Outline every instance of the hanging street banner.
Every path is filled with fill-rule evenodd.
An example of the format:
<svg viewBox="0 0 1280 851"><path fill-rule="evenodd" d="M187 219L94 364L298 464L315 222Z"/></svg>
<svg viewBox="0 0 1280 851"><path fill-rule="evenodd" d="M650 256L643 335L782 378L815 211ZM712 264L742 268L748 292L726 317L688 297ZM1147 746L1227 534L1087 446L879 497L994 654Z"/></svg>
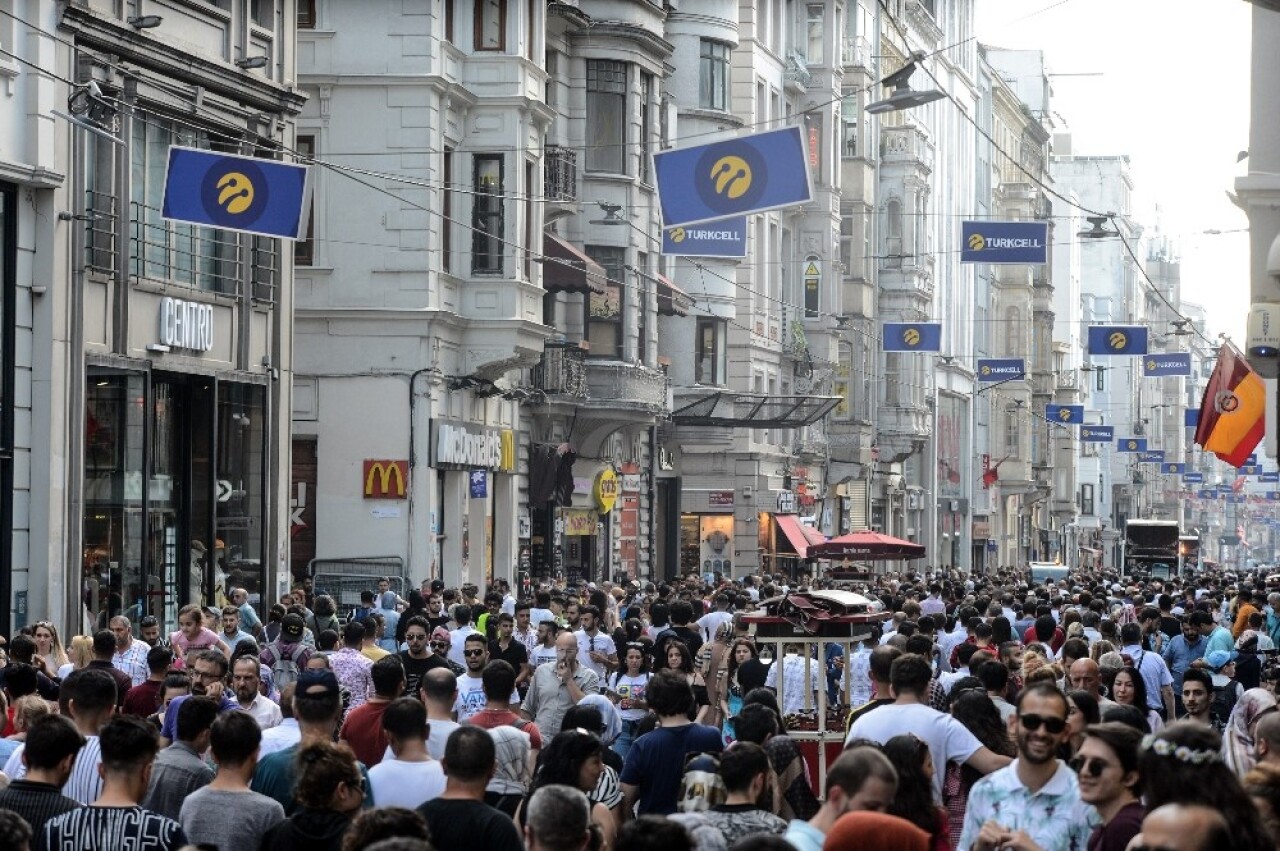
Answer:
<svg viewBox="0 0 1280 851"><path fill-rule="evenodd" d="M886 322L883 326L883 350L887 352L939 352L941 348L941 337L942 327L940 323L896 323Z"/></svg>
<svg viewBox="0 0 1280 851"><path fill-rule="evenodd" d="M724 218L807 203L812 198L806 153L800 126L795 126L712 143L664 151L653 155L663 225L667 228L702 223Z"/></svg>
<svg viewBox="0 0 1280 851"><path fill-rule="evenodd" d="M1280 483L1280 472L1273 471L1262 473L1257 476L1257 481L1261 483Z"/></svg>
<svg viewBox="0 0 1280 851"><path fill-rule="evenodd" d="M1237 468L1237 473L1242 476L1253 475L1263 475L1263 469L1262 465L1246 465Z"/></svg>
<svg viewBox="0 0 1280 851"><path fill-rule="evenodd" d="M1193 471L1191 472L1184 472L1182 477L1184 483L1189 484L1203 483L1204 479L1204 474L1201 472Z"/></svg>
<svg viewBox="0 0 1280 851"><path fill-rule="evenodd" d="M168 220L293 240L305 239L311 189L310 178L311 170L308 166L184 147L170 146L161 215Z"/></svg>
<svg viewBox="0 0 1280 851"><path fill-rule="evenodd" d="M1199 409L1185 409L1184 414L1184 426L1190 428L1194 428L1198 426L1200 418L1200 413Z"/></svg>
<svg viewBox="0 0 1280 851"><path fill-rule="evenodd" d="M1012 380L1022 378L1026 375L1024 359L979 359L977 363L977 381L982 382L992 382Z"/></svg>
<svg viewBox="0 0 1280 851"><path fill-rule="evenodd" d="M1148 348L1148 329L1144 326L1091 326L1088 329L1087 348L1088 354L1101 356L1124 355L1146 355Z"/></svg>
<svg viewBox="0 0 1280 851"><path fill-rule="evenodd" d="M1267 491L1265 494L1265 498L1269 500L1276 500L1280 499L1280 491Z"/></svg>
<svg viewBox="0 0 1280 851"><path fill-rule="evenodd" d="M1212 489L1202 489L1197 492L1197 499L1214 500L1218 499L1218 493Z"/></svg>
<svg viewBox="0 0 1280 851"><path fill-rule="evenodd" d="M661 254L669 256L716 257L742 258L746 256L747 238L747 224L744 215L710 222L694 226L678 226L663 229Z"/></svg>
<svg viewBox="0 0 1280 851"><path fill-rule="evenodd" d="M1180 376L1191 376L1191 353L1172 353L1170 354L1150 354L1145 357L1143 363L1143 374L1147 377Z"/></svg>
<svg viewBox="0 0 1280 851"><path fill-rule="evenodd" d="M1167 462L1161 464L1161 474L1168 474L1181 475L1185 473L1185 462Z"/></svg>
<svg viewBox="0 0 1280 851"><path fill-rule="evenodd" d="M1132 453L1145 452L1147 448L1147 440L1144 438L1134 438L1122 438L1117 441L1117 447L1118 451Z"/></svg>
<svg viewBox="0 0 1280 851"><path fill-rule="evenodd" d="M1045 417L1048 421L1062 425L1077 425L1083 423L1084 413L1084 405L1070 405L1048 404L1045 410Z"/></svg>
<svg viewBox="0 0 1280 851"><path fill-rule="evenodd" d="M1146 450L1138 453L1138 463L1164 463L1165 452L1162 450Z"/></svg>
<svg viewBox="0 0 1280 851"><path fill-rule="evenodd" d="M1083 442L1093 442L1108 443L1114 440L1114 426L1092 425L1084 425L1080 431L1080 437Z"/></svg>
<svg viewBox="0 0 1280 851"><path fill-rule="evenodd" d="M1048 223L1041 221L962 221L961 263L1043 265L1047 263L1048 236Z"/></svg>

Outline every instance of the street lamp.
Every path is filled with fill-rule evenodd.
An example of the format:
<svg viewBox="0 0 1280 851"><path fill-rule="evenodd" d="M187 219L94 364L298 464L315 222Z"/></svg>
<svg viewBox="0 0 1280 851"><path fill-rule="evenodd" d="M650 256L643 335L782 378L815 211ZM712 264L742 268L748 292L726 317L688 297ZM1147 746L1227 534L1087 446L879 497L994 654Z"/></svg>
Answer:
<svg viewBox="0 0 1280 851"><path fill-rule="evenodd" d="M1110 230L1105 227L1106 223L1113 217L1112 216L1090 216L1086 217L1091 226L1089 229L1078 231L1077 236L1083 239L1104 239L1120 236L1118 230Z"/></svg>
<svg viewBox="0 0 1280 851"><path fill-rule="evenodd" d="M909 80L916 68L918 63L924 57L924 53L916 53L908 63L882 80L881 85L894 87L894 92L887 98L872 103L865 107L866 114L878 114L918 107L946 97L944 92L934 89L918 92L910 87Z"/></svg>

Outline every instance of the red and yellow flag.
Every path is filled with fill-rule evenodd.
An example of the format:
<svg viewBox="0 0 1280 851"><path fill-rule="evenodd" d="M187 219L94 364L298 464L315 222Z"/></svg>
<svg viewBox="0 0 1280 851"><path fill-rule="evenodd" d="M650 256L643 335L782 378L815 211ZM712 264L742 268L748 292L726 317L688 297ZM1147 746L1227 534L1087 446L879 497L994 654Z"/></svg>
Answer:
<svg viewBox="0 0 1280 851"><path fill-rule="evenodd" d="M1228 343L1221 347L1216 365L1201 402L1199 422L1195 434L1195 442L1233 467L1240 467L1264 436L1266 395L1263 381L1234 346Z"/></svg>

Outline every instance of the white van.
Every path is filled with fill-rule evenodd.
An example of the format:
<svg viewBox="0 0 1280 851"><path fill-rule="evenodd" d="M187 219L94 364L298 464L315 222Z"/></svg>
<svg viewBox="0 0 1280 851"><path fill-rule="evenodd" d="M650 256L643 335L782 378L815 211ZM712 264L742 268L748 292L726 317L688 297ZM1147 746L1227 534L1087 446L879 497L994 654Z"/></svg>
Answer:
<svg viewBox="0 0 1280 851"><path fill-rule="evenodd" d="M1055 583L1067 577L1069 570L1066 566L1058 563L1044 562L1030 562L1030 578L1033 586L1039 586L1047 583Z"/></svg>

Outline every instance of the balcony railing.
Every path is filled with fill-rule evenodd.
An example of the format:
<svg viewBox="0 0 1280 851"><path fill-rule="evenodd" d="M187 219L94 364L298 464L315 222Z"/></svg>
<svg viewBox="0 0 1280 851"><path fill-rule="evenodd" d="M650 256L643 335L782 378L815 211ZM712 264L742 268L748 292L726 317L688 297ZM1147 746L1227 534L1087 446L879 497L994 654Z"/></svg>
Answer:
<svg viewBox="0 0 1280 851"><path fill-rule="evenodd" d="M533 368L531 377L533 386L550 397L567 397L583 401L588 398L585 361L585 351L575 345L556 343L550 343L545 346L541 361Z"/></svg>
<svg viewBox="0 0 1280 851"><path fill-rule="evenodd" d="M870 65L871 52L869 43L865 38L844 36L841 42L841 58L843 66L866 67Z"/></svg>
<svg viewBox="0 0 1280 851"><path fill-rule="evenodd" d="M563 146L547 145L544 152L544 196L550 201L577 201L577 151Z"/></svg>
<svg viewBox="0 0 1280 851"><path fill-rule="evenodd" d="M916 161L928 168L932 168L934 159L934 145L923 132L912 125L881 127L881 154L885 163Z"/></svg>
<svg viewBox="0 0 1280 851"><path fill-rule="evenodd" d="M652 413L658 413L668 410L669 380L663 372L640 365L609 361L586 360L586 378L589 400L619 407L634 408Z"/></svg>
<svg viewBox="0 0 1280 851"><path fill-rule="evenodd" d="M797 86L801 89L807 89L812 79L812 73L808 70L806 58L795 52L788 54L783 74L784 84Z"/></svg>

